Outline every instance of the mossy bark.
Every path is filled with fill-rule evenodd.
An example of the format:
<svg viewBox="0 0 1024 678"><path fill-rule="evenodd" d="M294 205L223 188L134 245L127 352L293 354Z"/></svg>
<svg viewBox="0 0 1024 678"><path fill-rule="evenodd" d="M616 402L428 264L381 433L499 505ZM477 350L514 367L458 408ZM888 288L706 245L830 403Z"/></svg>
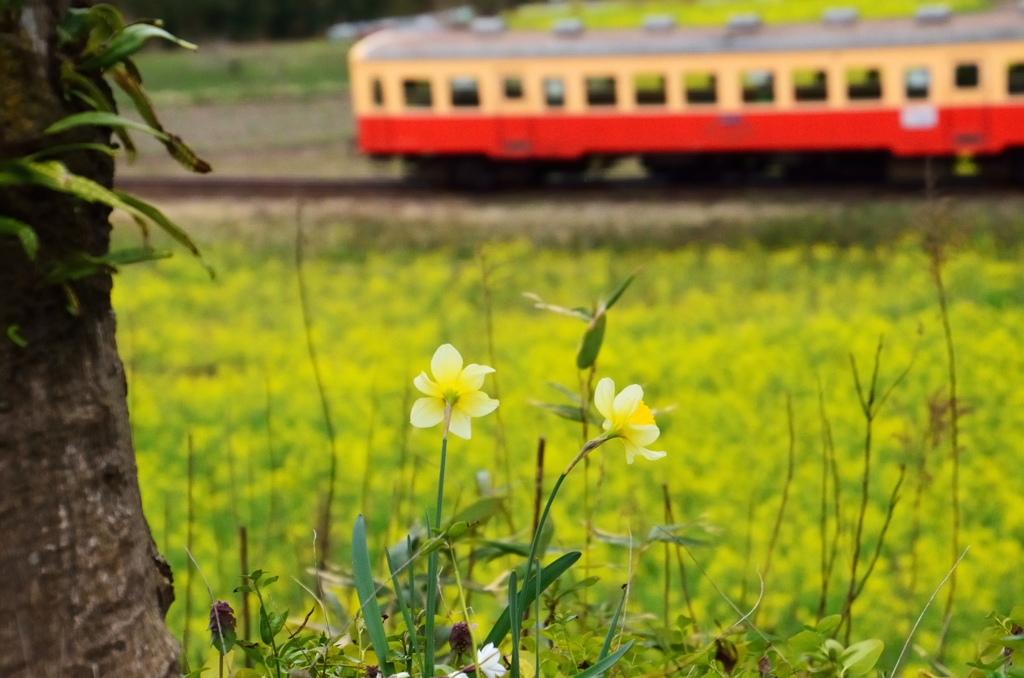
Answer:
<svg viewBox="0 0 1024 678"><path fill-rule="evenodd" d="M143 514L126 403L126 381L115 343L115 320L110 301L110 275L94 275L63 287L44 284L43 274L49 264L79 251L101 256L109 247L108 209L38 188L0 189L0 214L26 222L36 230L41 246L36 261L29 260L17 239L0 235L0 676L7 678L62 676L66 678L168 678L178 675L177 645L165 627L164 616L173 596L169 569L157 552ZM67 10L67 0L0 0L0 161L19 156L43 146L42 129L75 109L62 97L59 85L60 56L56 53L56 24ZM63 158L70 169L109 187L113 181L113 162L94 151ZM110 135L97 130L78 133L90 141L106 141ZM5 335L13 327L23 347Z"/></svg>

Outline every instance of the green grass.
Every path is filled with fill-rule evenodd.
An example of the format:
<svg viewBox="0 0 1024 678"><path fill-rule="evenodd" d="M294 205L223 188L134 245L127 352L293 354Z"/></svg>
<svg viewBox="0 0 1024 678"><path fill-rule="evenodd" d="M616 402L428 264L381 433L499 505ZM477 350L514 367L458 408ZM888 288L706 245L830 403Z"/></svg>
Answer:
<svg viewBox="0 0 1024 678"><path fill-rule="evenodd" d="M766 23L818 22L824 9L837 6L857 7L863 18L886 18L912 15L921 2L914 0L753 0L644 0L633 2L604 0L600 2L563 2L555 4L537 3L522 6L508 14L509 26L518 29L548 30L555 19L579 16L589 28L605 29L639 27L644 16L652 14L668 14L674 16L681 25L702 26L724 25L731 15L739 13L757 12ZM953 0L944 4L959 12L979 11L992 7L992 0Z"/></svg>
<svg viewBox="0 0 1024 678"><path fill-rule="evenodd" d="M700 521L716 528L712 546L695 552L714 583L740 604L752 605L780 498L787 445L785 395L794 398L797 470L758 622L768 632L792 633L813 620L818 598L821 437L817 385L821 379L842 477L842 539L828 611L837 612L848 567L862 461L863 425L850 372L851 352L866 371L879 336L886 337L880 379L886 385L918 354L913 368L877 421L874 471L866 523L867 549L873 549L899 463L909 463L907 483L877 569L857 609L855 637L881 637L889 667L915 618L949 567L949 459L944 437L933 447L924 442L930 401L941 397L945 382L945 350L926 260L913 242L897 241L872 249L789 243L772 250L749 243L661 248L649 244L584 251L545 249L523 242L492 246L496 360L511 465L512 509L520 529L529 523L536 436L548 437L547 487L579 446L578 426L536 409L531 399L560 400L549 381L576 387L573 359L582 323L532 309L520 293L535 291L551 302L578 305L605 294L623 277L639 268L639 279L612 311L598 375L642 384L652 407L677 406L660 420L667 459L626 466L618 442L596 452L589 477L574 472L554 509L556 545L580 546L583 494L598 502L596 525L613 533L642 535L662 520L661 482L669 483L679 521ZM283 575L275 600L301 618L312 602L288 577L308 580L317 507L325 488L328 443L302 331L293 256L288 247L207 237L206 251L220 274L213 283L185 257L129 269L117 278L115 295L144 504L155 538L175 568L178 601L169 622L180 633L185 576L185 440L192 432L197 447L195 553L217 595L235 601L238 524L250 528L250 564ZM470 250L352 247L353 233L373 226L309 219L313 245L307 269L317 345L342 459L331 561L344 565L350 557L346 537L357 513L366 512L375 568L385 543L395 543L433 501L439 431L409 428L410 379L426 367L437 344L452 341L469 361L489 363L480 265ZM1020 511L1024 354L1024 252L981 242L954 255L948 268L952 323L957 342L961 397L971 410L962 421L963 544L973 547L960 572L950 665L960 671L988 611L1008 611L1024 588L1024 524ZM473 500L479 470L501 487L507 480L496 452L496 416L474 421L473 439L451 444L446 513ZM631 610L660 616L660 548L635 561ZM613 601L630 568L626 550L602 546L591 557L602 582L592 596ZM702 628L711 632L737 615L692 567L689 580ZM503 590L475 594L473 607L487 629ZM933 650L941 620L938 606L926 617L917 641ZM472 579L487 584L500 574L501 565L476 568ZM488 526L488 537L503 538L509 532L501 520ZM672 591L672 618L685 611L678 587ZM199 610L207 598L197 576L192 594ZM282 234L294 229L286 218L265 223ZM914 521L920 518L920 539L912 543ZM196 615L194 639L206 623ZM352 592L335 589L346 605ZM608 474L598 489L599 468Z"/></svg>
<svg viewBox="0 0 1024 678"><path fill-rule="evenodd" d="M240 44L224 43L205 43L195 52L177 49L153 49L140 54L137 59L140 70L144 75L146 87L158 104L167 103L197 104L243 100L336 94L347 91L348 77L347 59L348 43L334 43L322 40L292 42Z"/></svg>

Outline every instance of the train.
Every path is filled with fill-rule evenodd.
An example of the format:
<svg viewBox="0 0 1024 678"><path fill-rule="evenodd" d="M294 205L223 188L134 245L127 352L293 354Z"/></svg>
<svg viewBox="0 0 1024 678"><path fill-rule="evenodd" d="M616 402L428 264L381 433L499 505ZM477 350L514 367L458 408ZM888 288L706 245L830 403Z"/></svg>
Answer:
<svg viewBox="0 0 1024 678"><path fill-rule="evenodd" d="M402 28L376 32L354 44L349 53L351 91L359 151L374 158L403 158L413 175L433 183L468 188L537 183L551 177L591 174L628 157L637 157L649 174L677 182L746 181L753 178L818 181L889 181L975 177L1014 181L1024 180L1024 8L1010 5L986 12L957 14L942 6L925 5L912 17L866 21L850 8L827 9L819 23L765 25L757 15L740 15L717 27L682 27L669 16L648 17L636 30L589 30L576 19L558 21L550 32L507 30L499 18L479 18L464 28Z"/></svg>

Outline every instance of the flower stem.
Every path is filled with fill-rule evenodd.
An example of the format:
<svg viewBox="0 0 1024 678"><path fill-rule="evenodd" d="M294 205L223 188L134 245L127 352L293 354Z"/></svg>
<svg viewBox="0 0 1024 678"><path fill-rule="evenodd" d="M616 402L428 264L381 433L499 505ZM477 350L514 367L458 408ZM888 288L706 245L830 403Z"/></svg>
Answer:
<svg viewBox="0 0 1024 678"><path fill-rule="evenodd" d="M449 441L446 434L442 440L440 464L438 483L437 500L435 514L435 529L440 530L441 524L441 518L444 489L444 483L446 463L447 441Z"/></svg>
<svg viewBox="0 0 1024 678"><path fill-rule="evenodd" d="M558 478L550 494L536 527L533 538L528 558L528 570L524 579L524 586L531 573L538 543L551 507L563 482L573 468L591 452L606 441L602 436L586 443Z"/></svg>
<svg viewBox="0 0 1024 678"><path fill-rule="evenodd" d="M449 542L449 551L452 561L453 570L465 621L469 628L470 634L472 654L474 665L474 673L476 673L476 664L479 660L478 648L476 637L473 631L473 624L471 620L468 606L462 583L456 558L454 545Z"/></svg>
<svg viewBox="0 0 1024 678"><path fill-rule="evenodd" d="M423 676L433 676L435 656L434 620L437 601L438 552L434 551L428 557L428 575L426 592L424 628L425 642L425 665L423 669ZM447 405L445 415L445 433L442 439L441 455L438 484L437 502L434 517L434 530L440 534L443 501L447 446L447 434L451 411L451 406Z"/></svg>

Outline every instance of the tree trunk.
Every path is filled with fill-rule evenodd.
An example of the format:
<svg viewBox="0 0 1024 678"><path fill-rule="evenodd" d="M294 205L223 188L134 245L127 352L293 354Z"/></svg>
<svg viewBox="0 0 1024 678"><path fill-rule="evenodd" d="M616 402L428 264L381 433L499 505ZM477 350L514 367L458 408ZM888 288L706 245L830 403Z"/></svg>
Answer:
<svg viewBox="0 0 1024 678"><path fill-rule="evenodd" d="M126 404L126 382L115 344L115 321L110 302L111 276L100 273L69 284L68 289L42 283L47 266L78 251L101 256L109 247L108 210L39 188L0 189L0 213L33 225L41 242L37 261L29 261L16 238L0 235L0 676L7 678L168 678L178 675L177 646L162 621L173 596L169 567L156 550L143 514ZM73 110L61 96L55 26L67 9L68 0L0 0L0 161L41 148L40 131ZM70 170L108 186L113 182L113 162L102 154L81 152L64 159ZM78 133L78 140L107 141L110 135L94 130Z"/></svg>

